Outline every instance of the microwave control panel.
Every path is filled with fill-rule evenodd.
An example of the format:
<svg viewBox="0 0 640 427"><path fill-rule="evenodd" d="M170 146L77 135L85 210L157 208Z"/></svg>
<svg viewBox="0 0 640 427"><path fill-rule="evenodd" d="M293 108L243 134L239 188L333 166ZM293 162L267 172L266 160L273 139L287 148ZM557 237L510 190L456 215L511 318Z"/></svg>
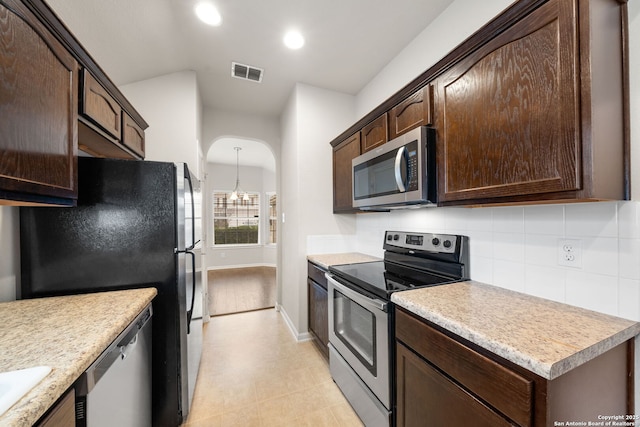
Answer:
<svg viewBox="0 0 640 427"><path fill-rule="evenodd" d="M414 191L418 190L418 178L419 174L418 167L418 154L417 145L418 141L415 140L405 145L408 154L407 167L408 174L407 185L407 191Z"/></svg>

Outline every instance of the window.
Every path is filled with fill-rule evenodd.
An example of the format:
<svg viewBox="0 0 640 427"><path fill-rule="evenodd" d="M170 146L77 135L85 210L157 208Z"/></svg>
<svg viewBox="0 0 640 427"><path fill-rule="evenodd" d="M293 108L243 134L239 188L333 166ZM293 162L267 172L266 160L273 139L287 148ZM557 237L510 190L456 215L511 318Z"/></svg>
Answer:
<svg viewBox="0 0 640 427"><path fill-rule="evenodd" d="M259 244L259 229L260 195L257 193L248 192L249 200L245 201L241 196L236 201L231 200L231 191L226 192L216 191L214 194L214 245L255 244Z"/></svg>
<svg viewBox="0 0 640 427"><path fill-rule="evenodd" d="M269 216L268 221L269 231L268 244L277 244L277 198L275 193L268 193L266 194L269 204L268 208Z"/></svg>

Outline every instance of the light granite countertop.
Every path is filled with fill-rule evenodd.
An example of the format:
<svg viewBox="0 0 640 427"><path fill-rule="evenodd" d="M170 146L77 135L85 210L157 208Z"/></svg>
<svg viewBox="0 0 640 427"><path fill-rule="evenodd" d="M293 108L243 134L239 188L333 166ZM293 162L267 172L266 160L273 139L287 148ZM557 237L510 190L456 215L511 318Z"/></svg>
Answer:
<svg viewBox="0 0 640 427"><path fill-rule="evenodd" d="M10 371L38 366L48 366L53 369L42 381L0 417L0 426L31 426L68 390L79 377L154 298L157 292L154 288L85 294L81 295L31 299L0 303L0 372Z"/></svg>
<svg viewBox="0 0 640 427"><path fill-rule="evenodd" d="M473 281L451 284L393 293L392 300L395 304L452 332L514 363L547 379L552 380L600 355L640 333L640 323L524 294Z"/></svg>
<svg viewBox="0 0 640 427"><path fill-rule="evenodd" d="M308 261L312 262L326 269L330 266L333 265L360 263L366 262L381 261L382 259L380 258L360 253L352 252L347 253L316 254L307 256Z"/></svg>

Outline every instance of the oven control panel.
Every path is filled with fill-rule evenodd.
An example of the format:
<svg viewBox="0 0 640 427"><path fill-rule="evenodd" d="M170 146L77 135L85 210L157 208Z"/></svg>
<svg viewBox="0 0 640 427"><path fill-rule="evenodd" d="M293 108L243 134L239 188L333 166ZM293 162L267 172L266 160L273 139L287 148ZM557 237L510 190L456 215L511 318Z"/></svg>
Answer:
<svg viewBox="0 0 640 427"><path fill-rule="evenodd" d="M385 234L385 246L391 246L404 249L443 253L455 253L459 244L458 236L454 235L427 233L399 232L394 231L387 231Z"/></svg>

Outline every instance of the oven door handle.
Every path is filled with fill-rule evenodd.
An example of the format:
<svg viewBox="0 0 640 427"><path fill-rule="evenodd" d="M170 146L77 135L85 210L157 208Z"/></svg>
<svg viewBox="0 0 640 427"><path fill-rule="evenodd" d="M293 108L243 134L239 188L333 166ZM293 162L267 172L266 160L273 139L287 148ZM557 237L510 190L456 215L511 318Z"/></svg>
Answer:
<svg viewBox="0 0 640 427"><path fill-rule="evenodd" d="M370 309L376 309L380 311L387 312L387 308L388 306L387 302L381 300L376 298L371 298L364 295L347 287L336 280L332 276L327 274L326 277L332 284L336 289L350 299L364 307ZM331 295L330 298L334 298Z"/></svg>

